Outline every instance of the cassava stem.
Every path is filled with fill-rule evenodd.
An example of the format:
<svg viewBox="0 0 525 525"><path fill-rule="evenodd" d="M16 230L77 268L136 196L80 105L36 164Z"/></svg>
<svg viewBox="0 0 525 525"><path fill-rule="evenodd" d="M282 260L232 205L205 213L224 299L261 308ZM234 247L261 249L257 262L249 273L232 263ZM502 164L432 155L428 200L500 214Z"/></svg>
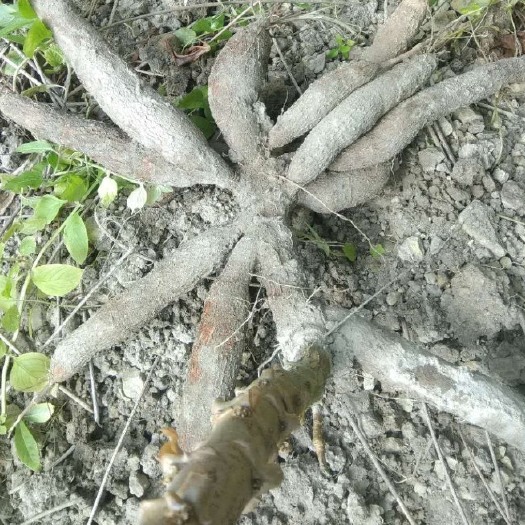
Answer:
<svg viewBox="0 0 525 525"><path fill-rule="evenodd" d="M213 418L213 427L209 438L187 458L180 457L180 470L174 474L163 498L144 502L141 509L141 525L233 525L249 502L267 489L279 484L283 478L280 468L274 461L278 445L298 426L300 418L306 409L321 397L330 371L330 361L326 352L318 346L312 346L303 353L303 357L285 370L272 368L265 370L260 377L231 401L217 406Z"/></svg>
<svg viewBox="0 0 525 525"><path fill-rule="evenodd" d="M246 28L240 29L228 42L217 58L209 78L209 96L210 108L217 124L230 148L230 156L232 160L243 163L261 160L264 156L265 127L269 127L269 120L266 116L264 106L259 100L259 94L265 79L271 44L271 40L267 30L267 21L263 19L257 21Z"/></svg>
<svg viewBox="0 0 525 525"><path fill-rule="evenodd" d="M33 6L38 15L53 31L56 41L86 88L112 120L131 138L164 158L178 168L199 176L205 176L219 186L228 187L232 185L231 172L219 155L209 148L203 135L192 123L186 115L165 100L150 87L143 83L121 58L111 51L96 30L80 15L71 2L64 0L33 0Z"/></svg>
<svg viewBox="0 0 525 525"><path fill-rule="evenodd" d="M69 113L58 111L47 105L31 101L29 98L9 92L4 88L0 88L0 113L27 129L37 138L44 139L81 152L114 173L144 182L177 187L187 187L196 184L214 184L215 178L202 171L198 176L190 176L188 171L176 167L157 154L150 152L128 137L117 128L98 121L85 119Z"/></svg>
<svg viewBox="0 0 525 525"><path fill-rule="evenodd" d="M198 330L198 334L191 353L182 396L182 418L178 429L180 442L183 450L190 451L206 438L210 430L209 414L213 403L216 399L230 399L233 394L242 354L246 346L246 323L250 309L249 284L255 259L255 248L253 240L245 237L240 240L232 251L224 268L213 284L206 299Z"/></svg>
<svg viewBox="0 0 525 525"><path fill-rule="evenodd" d="M395 58L406 49L416 34L428 9L427 0L403 0L396 10L378 30L371 46L364 49L358 60L342 64L335 70L324 75L312 83L298 100L280 116L269 134L269 149L282 147L311 130L333 109L355 90L371 80L381 71L390 68L388 61Z"/></svg>
<svg viewBox="0 0 525 525"><path fill-rule="evenodd" d="M298 184L304 185L316 179L330 164L342 150L372 128L379 118L426 83L438 63L433 55L421 55L413 58L409 61L396 66L368 84L355 91L325 117L317 125L307 136L303 143L296 152L290 164L287 177Z"/></svg>
<svg viewBox="0 0 525 525"><path fill-rule="evenodd" d="M525 81L525 56L518 58L503 59L492 63L477 67L471 71L445 80L414 95L400 104L379 121L373 129L360 139L344 150L328 169L335 171L365 168L378 163L388 161L403 150L416 136L423 127L441 117L469 104L479 101L493 94L507 84Z"/></svg>
<svg viewBox="0 0 525 525"><path fill-rule="evenodd" d="M128 338L132 332L142 326L160 312L165 306L193 288L199 280L213 271L220 265L239 235L237 227L231 225L212 229L184 243L170 254L155 264L154 268L146 276L134 283L126 290L103 306L91 317L78 328L64 338L57 346L51 361L50 381L54 383L65 381L80 370L85 364L99 352L115 345Z"/></svg>

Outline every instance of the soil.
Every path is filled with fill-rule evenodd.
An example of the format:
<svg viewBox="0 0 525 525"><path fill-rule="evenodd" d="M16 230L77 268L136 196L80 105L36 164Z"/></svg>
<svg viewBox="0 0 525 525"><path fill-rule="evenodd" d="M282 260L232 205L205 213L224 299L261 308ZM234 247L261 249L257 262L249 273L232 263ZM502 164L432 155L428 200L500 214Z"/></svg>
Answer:
<svg viewBox="0 0 525 525"><path fill-rule="evenodd" d="M304 233L310 224L325 241L354 244L358 259L352 264L333 247L330 256L309 240L297 246L307 268L312 293L330 304L353 308L365 304L359 313L420 343L444 359L497 378L525 392L525 280L525 86L516 85L502 92L496 104L504 113L480 104L465 108L438 123L453 155L447 157L440 142L435 143L429 130L422 131L396 164L389 186L373 202L343 213L350 220L298 210L293 222ZM152 323L130 336L128 342L94 360L94 384L100 409L100 425L82 408L61 395L53 401L57 408L54 418L42 432L43 472L34 475L12 457L5 441L0 441L0 523L19 524L43 511L71 502L72 506L35 521L41 525L86 523L105 470L134 404L146 388L112 469L94 524L135 524L139 500L162 492L161 474L156 455L163 440L160 429L177 424L185 368L210 279L162 312ZM348 423L355 416L371 447L417 523L435 525L463 523L446 481L444 465L437 457L419 401L385 389L357 367L348 372L347 381L329 385L322 402L327 466L320 469L311 438L311 413L279 454L285 482L264 497L254 510L241 518L241 524L352 524L356 525L403 524L408 522ZM169 194L160 203L131 216L123 198L107 211L98 210L99 236L96 259L86 272L85 290L89 290L131 246L135 250L88 303L85 316L145 273L168 249L212 226L226 223L236 212L228 193L202 186ZM503 482L499 483L484 432L429 407L435 431L458 496L471 524L500 524L504 521L475 470L474 461L499 503L504 490L513 524L525 525L525 455L504 443L491 440ZM365 44L384 17L384 2L351 0L346 7L334 7L322 12L344 24L346 29L327 20L301 20L278 29L276 40L300 88L339 64L325 55L334 46L337 33ZM145 76L151 83L165 82L167 96L175 97L206 81L214 57L204 57L189 67L176 67L156 43L160 35L202 16L202 9L141 19L111 28L107 39L122 54L157 76ZM262 292L254 285L255 314L251 322L253 346L244 356L239 384L246 384L275 349L273 329ZM273 118L298 95L279 55L274 47L265 94ZM475 42L467 38L441 57L441 78L465 69L477 61L480 52ZM120 0L116 20L179 4L173 0ZM10 125L1 131L0 164L9 171L21 160L11 153L25 134ZM35 345L45 341L57 324L56 306L33 309ZM84 400L91 400L89 370L70 380L67 386ZM106 24L113 4L98 5L91 20L98 25ZM384 256L373 257L368 242L385 247ZM30 398L21 396L12 399L22 407ZM451 19L445 5L439 16ZM395 282L375 296L376 292L395 278ZM156 361L150 382L145 378ZM220 136L211 141L220 150ZM281 6L283 14L293 8Z"/></svg>

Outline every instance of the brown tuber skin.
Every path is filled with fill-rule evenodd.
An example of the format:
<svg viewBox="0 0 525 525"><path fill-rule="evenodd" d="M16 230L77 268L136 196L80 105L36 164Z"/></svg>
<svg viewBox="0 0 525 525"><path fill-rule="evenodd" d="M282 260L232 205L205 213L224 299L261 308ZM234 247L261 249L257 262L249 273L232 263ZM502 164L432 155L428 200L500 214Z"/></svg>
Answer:
<svg viewBox="0 0 525 525"><path fill-rule="evenodd" d="M303 357L285 370L273 368L264 370L260 378L230 401L216 406L213 415L213 426L209 438L181 463L179 472L174 475L163 498L143 503L141 511L141 524L146 525L168 525L172 524L205 525L233 525L247 505L263 491L280 484L282 476L280 468L273 462L280 444L297 428L304 411L322 396L325 384L330 372L330 359L322 348L314 346L303 351Z"/></svg>

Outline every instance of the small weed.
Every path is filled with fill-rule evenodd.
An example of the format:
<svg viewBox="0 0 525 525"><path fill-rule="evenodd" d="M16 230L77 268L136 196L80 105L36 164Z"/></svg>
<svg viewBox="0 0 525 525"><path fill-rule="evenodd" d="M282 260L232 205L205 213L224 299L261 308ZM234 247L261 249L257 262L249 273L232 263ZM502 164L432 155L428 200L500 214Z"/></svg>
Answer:
<svg viewBox="0 0 525 525"><path fill-rule="evenodd" d="M352 243L341 243L324 240L313 227L308 226L308 231L299 233L299 237L306 242L312 243L328 257L336 258L345 257L349 262L353 263L358 259L358 250L356 245ZM386 252L386 250L381 243L374 245L370 245L369 250L370 255L374 258L382 257Z"/></svg>
<svg viewBox="0 0 525 525"><path fill-rule="evenodd" d="M350 52L356 44L355 40L349 39L344 39L340 34L335 37L336 41L336 47L332 48L326 52L326 56L330 59L335 59L340 57L344 60L348 60Z"/></svg>
<svg viewBox="0 0 525 525"><path fill-rule="evenodd" d="M190 92L179 99L175 104L177 107L186 111L190 118L194 123L203 133L208 140L216 132L216 126L210 108L208 100L208 86L197 86Z"/></svg>

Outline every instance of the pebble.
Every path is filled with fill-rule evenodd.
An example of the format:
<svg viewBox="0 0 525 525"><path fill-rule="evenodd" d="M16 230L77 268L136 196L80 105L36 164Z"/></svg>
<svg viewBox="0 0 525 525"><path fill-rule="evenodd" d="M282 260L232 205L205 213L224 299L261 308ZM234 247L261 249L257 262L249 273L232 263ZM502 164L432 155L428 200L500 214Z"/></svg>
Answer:
<svg viewBox="0 0 525 525"><path fill-rule="evenodd" d="M419 162L424 172L434 171L439 163L445 159L444 153L436 148L430 147L432 148L427 148L418 152Z"/></svg>
<svg viewBox="0 0 525 525"><path fill-rule="evenodd" d="M149 487L150 483L147 477L142 473L138 472L133 472L129 478L129 490L131 494L139 498L143 496L148 487Z"/></svg>
<svg viewBox="0 0 525 525"><path fill-rule="evenodd" d="M503 186L501 192L501 200L504 207L516 210L519 210L525 208L525 192L516 182L512 181L507 181Z"/></svg>
<svg viewBox="0 0 525 525"><path fill-rule="evenodd" d="M124 373L122 377L122 388L124 396L136 400L140 395L143 388L144 383L140 373L138 370L131 370L131 371Z"/></svg>
<svg viewBox="0 0 525 525"><path fill-rule="evenodd" d="M492 223L492 210L478 200L474 200L459 214L459 222L465 232L482 246L491 251L496 257L500 258L505 255L505 251L499 241Z"/></svg>
<svg viewBox="0 0 525 525"><path fill-rule="evenodd" d="M495 180L501 184L503 184L508 181L508 180L510 176L507 172L500 168L496 168L493 173L493 176Z"/></svg>
<svg viewBox="0 0 525 525"><path fill-rule="evenodd" d="M400 293L396 291L392 291L387 294L386 298L386 302L389 306L393 306L397 304L400 298Z"/></svg>
<svg viewBox="0 0 525 525"><path fill-rule="evenodd" d="M416 236L411 236L406 239L398 248L398 257L402 260L406 262L418 262L424 259L424 253L422 244L420 238Z"/></svg>
<svg viewBox="0 0 525 525"><path fill-rule="evenodd" d="M304 61L304 65L307 70L314 74L319 74L324 70L326 63L326 57L325 53L319 53L319 54L308 57Z"/></svg>
<svg viewBox="0 0 525 525"><path fill-rule="evenodd" d="M496 185L492 178L488 175L484 175L486 176L483 176L482 181L484 187L487 191L487 192L491 193L496 189Z"/></svg>
<svg viewBox="0 0 525 525"><path fill-rule="evenodd" d="M459 158L453 168L451 175L452 179L456 180L461 186L471 186L476 181L480 181L485 174L485 171L483 166L479 159L475 158Z"/></svg>
<svg viewBox="0 0 525 525"><path fill-rule="evenodd" d="M500 264L503 269L508 269L512 267L512 260L508 257L502 257L499 261Z"/></svg>

